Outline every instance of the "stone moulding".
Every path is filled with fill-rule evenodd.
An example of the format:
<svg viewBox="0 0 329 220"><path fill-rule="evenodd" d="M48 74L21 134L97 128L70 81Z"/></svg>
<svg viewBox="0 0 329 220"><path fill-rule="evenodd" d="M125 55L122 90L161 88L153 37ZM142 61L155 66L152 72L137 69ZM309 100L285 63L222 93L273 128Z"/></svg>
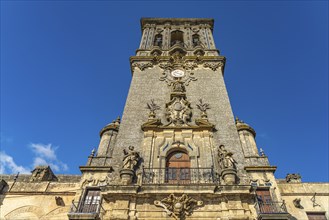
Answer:
<svg viewBox="0 0 329 220"><path fill-rule="evenodd" d="M212 131L216 131L215 126L211 124L201 123L201 121L197 121L200 122L198 125L175 126L171 127L160 125L155 124L157 123L152 124L144 123L141 127L142 130L145 131L151 130L160 132L161 131L170 129L175 130L188 130L192 129L195 131L201 131L205 130Z"/></svg>
<svg viewBox="0 0 329 220"><path fill-rule="evenodd" d="M267 171L272 171L274 174L275 170L276 172L277 166L246 166L243 168L247 171L260 171L258 172Z"/></svg>
<svg viewBox="0 0 329 220"><path fill-rule="evenodd" d="M180 61L180 65L186 70L192 70L196 68L201 65L206 68L216 71L219 67L224 72L225 63L226 59L224 56L182 56ZM131 72L134 73L135 67L143 71L148 68L152 68L156 65L165 70L170 70L175 68L171 63L172 63L173 56L131 56L130 59Z"/></svg>
<svg viewBox="0 0 329 220"><path fill-rule="evenodd" d="M79 168L81 172L86 172L86 171L90 172L91 170L91 172L95 171L100 172L100 171L111 172L113 171L113 167L111 166L80 166Z"/></svg>

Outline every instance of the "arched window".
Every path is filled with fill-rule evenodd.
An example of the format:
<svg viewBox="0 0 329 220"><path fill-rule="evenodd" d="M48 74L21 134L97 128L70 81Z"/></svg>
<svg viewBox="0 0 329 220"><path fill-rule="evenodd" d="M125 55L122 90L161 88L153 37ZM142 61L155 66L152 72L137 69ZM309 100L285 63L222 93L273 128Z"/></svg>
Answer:
<svg viewBox="0 0 329 220"><path fill-rule="evenodd" d="M167 156L166 161L166 182L175 184L176 183L181 183L187 184L185 183L190 183L191 178L190 175L190 159L187 153L186 153L182 151L174 151Z"/></svg>
<svg viewBox="0 0 329 220"><path fill-rule="evenodd" d="M199 46L201 44L200 40L200 36L197 34L193 34L192 37L192 42L194 47Z"/></svg>
<svg viewBox="0 0 329 220"><path fill-rule="evenodd" d="M162 34L157 34L156 36L155 34L154 43L153 45L155 46L162 47Z"/></svg>
<svg viewBox="0 0 329 220"><path fill-rule="evenodd" d="M183 36L183 32L178 30L171 32L171 43L170 45L172 46L176 44L179 44L183 46L184 44Z"/></svg>

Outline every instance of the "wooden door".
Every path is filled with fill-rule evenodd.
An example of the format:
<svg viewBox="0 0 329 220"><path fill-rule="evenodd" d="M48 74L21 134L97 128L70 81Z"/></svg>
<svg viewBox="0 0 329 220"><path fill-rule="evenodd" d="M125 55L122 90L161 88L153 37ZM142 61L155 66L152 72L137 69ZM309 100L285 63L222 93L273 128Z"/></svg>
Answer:
<svg viewBox="0 0 329 220"><path fill-rule="evenodd" d="M261 214L262 213L272 213L276 212L275 207L272 200L269 189L257 189L256 192L258 202Z"/></svg>
<svg viewBox="0 0 329 220"><path fill-rule="evenodd" d="M190 161L189 157L186 153L178 151L172 153L167 157L166 170L166 182L169 183L187 184L190 183Z"/></svg>

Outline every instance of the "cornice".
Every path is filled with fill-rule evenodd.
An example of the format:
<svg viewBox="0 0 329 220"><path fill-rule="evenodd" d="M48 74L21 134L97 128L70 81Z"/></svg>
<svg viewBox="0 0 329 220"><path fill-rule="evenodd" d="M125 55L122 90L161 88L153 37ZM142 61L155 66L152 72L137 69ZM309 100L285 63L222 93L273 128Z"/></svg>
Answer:
<svg viewBox="0 0 329 220"><path fill-rule="evenodd" d="M214 19L210 18L141 18L140 22L141 24L141 30L143 30L144 29L146 25L152 25L150 24L157 25L163 25L167 24L172 25L209 25L209 27L212 31L214 24Z"/></svg>
<svg viewBox="0 0 329 220"><path fill-rule="evenodd" d="M113 170L112 166L80 166L79 168L81 172L103 172L101 171L106 172L112 172Z"/></svg>
<svg viewBox="0 0 329 220"><path fill-rule="evenodd" d="M180 63L183 68L187 70L192 70L198 67L208 68L214 71L215 71L219 68L221 68L222 72L224 72L224 70L226 59L224 56L183 56L181 59ZM132 73L133 74L134 72L134 68L138 68L142 71L146 69L147 68L152 68L157 65L162 69L166 69L166 67L169 67L168 63L172 62L172 56L131 56L130 59L130 65Z"/></svg>
<svg viewBox="0 0 329 220"><path fill-rule="evenodd" d="M247 172L250 171L268 171L275 172L277 168L277 166L245 166L244 168Z"/></svg>

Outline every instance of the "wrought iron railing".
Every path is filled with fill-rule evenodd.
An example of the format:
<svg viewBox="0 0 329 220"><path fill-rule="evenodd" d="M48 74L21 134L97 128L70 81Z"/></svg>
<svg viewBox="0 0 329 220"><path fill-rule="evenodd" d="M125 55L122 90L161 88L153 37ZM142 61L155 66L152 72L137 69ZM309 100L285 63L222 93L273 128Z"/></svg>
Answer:
<svg viewBox="0 0 329 220"><path fill-rule="evenodd" d="M214 183L219 183L219 179L215 173L213 168L143 168L142 179L142 184L173 184L180 185L178 184L184 185L191 184Z"/></svg>
<svg viewBox="0 0 329 220"><path fill-rule="evenodd" d="M101 206L101 202L99 200L99 203L95 204L87 204L75 202L72 201L72 204L70 209L70 213L74 213L89 214L99 214Z"/></svg>
<svg viewBox="0 0 329 220"><path fill-rule="evenodd" d="M274 201L266 202L258 201L256 204L256 209L259 215L260 214L280 214L287 213L287 211L286 206L284 201L282 202L272 202Z"/></svg>

